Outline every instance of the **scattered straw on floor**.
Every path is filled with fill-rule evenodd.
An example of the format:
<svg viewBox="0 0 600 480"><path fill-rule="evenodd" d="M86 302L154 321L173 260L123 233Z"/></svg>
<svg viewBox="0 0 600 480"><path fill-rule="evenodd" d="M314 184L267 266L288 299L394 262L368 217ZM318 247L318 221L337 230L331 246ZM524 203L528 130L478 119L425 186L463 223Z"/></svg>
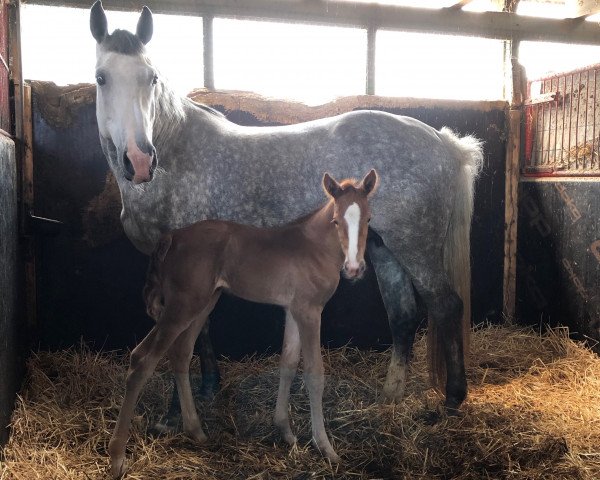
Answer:
<svg viewBox="0 0 600 480"><path fill-rule="evenodd" d="M486 327L474 331L469 376L470 395L458 417L437 416L440 400L427 385L423 339L418 340L404 400L396 405L382 403L380 395L390 353L363 352L348 348L325 352L327 383L324 401L328 432L344 463L331 467L310 444L310 416L306 391L299 377L292 386L291 415L300 444L292 450L282 443L271 423L277 389L277 357L220 363L224 381L222 390L213 401L197 404L211 442L198 446L180 434L151 439L145 431L166 408L171 385L164 362L143 393L128 445L129 479L292 479L327 478L360 479L600 479L600 358L582 346L568 339L565 330L555 330L543 335L513 327ZM96 354L83 347L61 352L36 354L29 362L28 376L12 419L12 435L0 466L0 479L94 479L107 477L107 445L123 395L127 358L113 353Z"/></svg>

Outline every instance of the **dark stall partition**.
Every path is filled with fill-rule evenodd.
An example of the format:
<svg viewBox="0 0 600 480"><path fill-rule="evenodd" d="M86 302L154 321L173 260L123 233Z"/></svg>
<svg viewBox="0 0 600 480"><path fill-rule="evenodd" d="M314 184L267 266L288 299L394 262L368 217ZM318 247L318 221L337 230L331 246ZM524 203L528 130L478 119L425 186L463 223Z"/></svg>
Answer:
<svg viewBox="0 0 600 480"><path fill-rule="evenodd" d="M144 313L141 294L148 259L135 250L124 234L119 222L120 200L118 190L100 148L95 117L94 86L82 85L59 88L49 83L33 82L33 102L35 210L37 215L62 221L65 225L57 235L40 237L37 263L39 340L42 347L61 348L83 341L105 348L131 347L146 334L152 322ZM290 103L270 101L250 95L220 93L213 96L196 92L195 98L220 110L235 122L252 125L285 124L336 114L343 110L374 108L415 117L437 128L445 125L463 134L474 134L485 141L485 166L476 186L475 214L472 235L473 277L473 318L475 322L500 320L502 297L503 227L504 210L505 103L424 102L374 97L354 97L315 108ZM323 343L335 346L351 343L361 347L385 348L390 341L386 318L373 273L369 273L363 282L354 285L343 282L323 313ZM235 358L254 352L278 351L281 342L283 317L278 308L223 297L211 319L211 333L217 352Z"/></svg>

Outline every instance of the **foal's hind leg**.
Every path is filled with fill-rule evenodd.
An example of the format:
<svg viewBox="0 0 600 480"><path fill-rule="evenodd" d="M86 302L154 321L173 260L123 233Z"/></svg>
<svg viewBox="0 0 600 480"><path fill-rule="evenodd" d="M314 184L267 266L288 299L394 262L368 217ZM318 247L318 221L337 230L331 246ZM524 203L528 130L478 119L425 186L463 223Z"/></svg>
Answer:
<svg viewBox="0 0 600 480"><path fill-rule="evenodd" d="M220 383L220 375L215 355L209 335L209 327L210 319L206 320L196 342L197 346L196 350L199 354L201 367L202 379L200 390L200 397L211 399L219 389ZM154 424L153 428L154 432L159 434L176 430L181 415L180 400L175 378L173 378L173 390L167 413L158 421ZM195 382L190 379L191 384L195 386Z"/></svg>
<svg viewBox="0 0 600 480"><path fill-rule="evenodd" d="M390 399L401 399L404 393L407 369L409 364L416 331L419 324L419 320L412 281L392 253L384 244L379 236L370 230L367 245L367 250L375 272L382 298L387 314L393 341L393 351L383 389L384 396Z"/></svg>
<svg viewBox="0 0 600 480"><path fill-rule="evenodd" d="M204 442L207 438L202 428L195 405L190 382L189 369L196 339L200 331L206 323L208 315L214 307L220 294L215 294L206 307L194 320L192 324L183 332L179 335L167 353L176 382L178 394L180 401L183 420L183 428L186 433L200 443Z"/></svg>
<svg viewBox="0 0 600 480"><path fill-rule="evenodd" d="M109 454L111 458L111 473L114 478L120 477L125 471L125 448L127 439L129 435L129 428L139 394L147 381L154 371L157 364L177 337L188 327L195 311L182 302L177 302L175 308L166 307L158 323L140 344L141 349L135 349L132 353L126 383L125 396L120 410L115 429L109 443Z"/></svg>
<svg viewBox="0 0 600 480"><path fill-rule="evenodd" d="M300 339L298 327L289 310L286 310L286 317L284 335L280 364L280 381L274 417L274 424L280 429L282 437L288 444L293 445L296 443L296 438L291 429L288 409L290 388L296 373L301 351L300 344Z"/></svg>

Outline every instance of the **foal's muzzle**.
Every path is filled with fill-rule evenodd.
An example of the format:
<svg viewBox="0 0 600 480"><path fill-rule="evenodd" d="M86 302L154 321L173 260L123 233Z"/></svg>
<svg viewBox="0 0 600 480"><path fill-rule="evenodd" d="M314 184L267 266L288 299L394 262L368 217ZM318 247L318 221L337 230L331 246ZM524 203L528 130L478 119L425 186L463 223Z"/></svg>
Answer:
<svg viewBox="0 0 600 480"><path fill-rule="evenodd" d="M137 184L152 181L158 162L156 150L153 146L151 151L145 155L150 164L147 170L138 168L138 172L129 157L126 149L123 154L124 175L127 180Z"/></svg>
<svg viewBox="0 0 600 480"><path fill-rule="evenodd" d="M356 264L349 262L345 262L342 268L342 273L344 277L350 280L360 280L363 276L366 269L366 264L364 260L362 260Z"/></svg>

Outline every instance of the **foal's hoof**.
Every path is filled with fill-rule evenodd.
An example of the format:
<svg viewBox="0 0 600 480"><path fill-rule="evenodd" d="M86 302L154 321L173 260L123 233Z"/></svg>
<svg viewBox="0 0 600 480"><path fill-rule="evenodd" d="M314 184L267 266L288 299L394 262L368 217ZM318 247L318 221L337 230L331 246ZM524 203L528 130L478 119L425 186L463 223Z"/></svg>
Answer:
<svg viewBox="0 0 600 480"><path fill-rule="evenodd" d="M325 453L325 457L333 464L337 464L341 462L341 458L337 454L335 451L331 450L330 452Z"/></svg>
<svg viewBox="0 0 600 480"><path fill-rule="evenodd" d="M190 431L185 432L189 437L195 441L200 444L205 443L208 439L207 435L204 432L201 428Z"/></svg>
<svg viewBox="0 0 600 480"><path fill-rule="evenodd" d="M110 470L110 474L113 479L119 479L125 474L127 470L127 466L125 456L121 456L123 457L118 457L111 460Z"/></svg>

